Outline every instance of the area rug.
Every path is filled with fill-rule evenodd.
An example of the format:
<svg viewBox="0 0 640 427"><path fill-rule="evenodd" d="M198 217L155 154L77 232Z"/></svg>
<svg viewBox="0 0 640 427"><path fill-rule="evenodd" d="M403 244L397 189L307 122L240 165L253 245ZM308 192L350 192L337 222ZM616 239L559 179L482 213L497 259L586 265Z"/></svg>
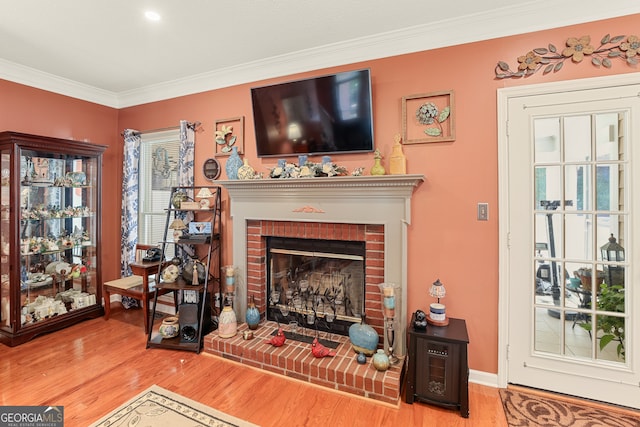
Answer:
<svg viewBox="0 0 640 427"><path fill-rule="evenodd" d="M147 426L160 427L194 427L199 426L222 427L258 427L257 425L244 421L172 392L158 386L154 385L91 425L90 427L138 426L143 427Z"/></svg>
<svg viewBox="0 0 640 427"><path fill-rule="evenodd" d="M614 407L610 410L592 406L575 401L555 399L535 394L525 393L508 389L499 389L500 394L508 425L512 427L530 426L545 427L569 426L574 427L596 427L600 426L613 427L640 427L640 412L636 417L627 412L619 411Z"/></svg>

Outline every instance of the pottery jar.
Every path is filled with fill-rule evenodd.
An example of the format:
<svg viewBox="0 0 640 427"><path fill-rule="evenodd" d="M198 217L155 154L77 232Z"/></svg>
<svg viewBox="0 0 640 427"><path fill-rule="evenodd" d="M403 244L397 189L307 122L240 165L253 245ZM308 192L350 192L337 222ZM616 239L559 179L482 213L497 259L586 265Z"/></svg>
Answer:
<svg viewBox="0 0 640 427"><path fill-rule="evenodd" d="M163 320L159 327L159 331L160 335L164 338L172 338L177 336L179 332L179 321L178 317L173 316L169 316Z"/></svg>
<svg viewBox="0 0 640 427"><path fill-rule="evenodd" d="M255 176L255 171L249 164L247 159L244 159L243 166L240 167L237 172L237 176L239 180L246 180L253 179Z"/></svg>
<svg viewBox="0 0 640 427"><path fill-rule="evenodd" d="M353 350L357 353L363 353L368 356L372 356L375 352L379 341L378 333L370 326L366 324L363 316L361 324L353 323L349 329L349 337Z"/></svg>
<svg viewBox="0 0 640 427"><path fill-rule="evenodd" d="M253 330L257 329L258 325L260 321L260 313L254 302L253 295L252 298L248 305L245 316L247 325L248 325L249 329Z"/></svg>
<svg viewBox="0 0 640 427"><path fill-rule="evenodd" d="M237 320L236 315L231 306L225 306L222 311L219 317L218 334L220 338L230 338L236 335L237 331Z"/></svg>
<svg viewBox="0 0 640 427"><path fill-rule="evenodd" d="M376 353L374 355L372 359L372 362L377 371L385 371L389 368L390 364L388 356L385 353L383 349L378 349Z"/></svg>

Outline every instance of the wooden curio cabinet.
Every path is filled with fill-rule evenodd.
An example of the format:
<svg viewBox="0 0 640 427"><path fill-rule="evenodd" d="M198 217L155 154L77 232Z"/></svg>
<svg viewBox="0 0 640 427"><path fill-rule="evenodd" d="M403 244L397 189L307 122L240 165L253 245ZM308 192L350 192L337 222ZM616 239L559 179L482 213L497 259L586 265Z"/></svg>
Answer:
<svg viewBox="0 0 640 427"><path fill-rule="evenodd" d="M106 147L83 142L9 132L0 132L0 342L11 346L18 345L39 335L66 327L81 320L102 315L100 253L100 204L102 155Z"/></svg>

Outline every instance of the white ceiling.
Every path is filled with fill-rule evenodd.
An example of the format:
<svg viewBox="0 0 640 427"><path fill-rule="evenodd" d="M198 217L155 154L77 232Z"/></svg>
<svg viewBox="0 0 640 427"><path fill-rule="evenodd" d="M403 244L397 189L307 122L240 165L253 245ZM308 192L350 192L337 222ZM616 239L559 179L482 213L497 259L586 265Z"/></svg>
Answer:
<svg viewBox="0 0 640 427"><path fill-rule="evenodd" d="M618 0L611 3L592 0L378 0L0 0L0 78L118 108L279 76L367 60L618 16L640 13L640 3L636 0ZM143 17L145 10L154 10L163 17L159 22L150 22Z"/></svg>

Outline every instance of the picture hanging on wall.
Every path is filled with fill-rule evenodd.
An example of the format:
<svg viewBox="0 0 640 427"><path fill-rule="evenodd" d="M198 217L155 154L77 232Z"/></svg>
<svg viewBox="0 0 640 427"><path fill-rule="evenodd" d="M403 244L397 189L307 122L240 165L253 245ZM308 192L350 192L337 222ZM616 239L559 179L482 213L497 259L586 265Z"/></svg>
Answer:
<svg viewBox="0 0 640 427"><path fill-rule="evenodd" d="M452 90L406 96L402 98L402 110L403 144L411 144L454 141L455 137L454 116L454 94Z"/></svg>
<svg viewBox="0 0 640 427"><path fill-rule="evenodd" d="M215 120L215 141L215 152L216 156L227 156L231 154L233 147L237 147L238 154L243 154L244 150L244 116L232 118Z"/></svg>

